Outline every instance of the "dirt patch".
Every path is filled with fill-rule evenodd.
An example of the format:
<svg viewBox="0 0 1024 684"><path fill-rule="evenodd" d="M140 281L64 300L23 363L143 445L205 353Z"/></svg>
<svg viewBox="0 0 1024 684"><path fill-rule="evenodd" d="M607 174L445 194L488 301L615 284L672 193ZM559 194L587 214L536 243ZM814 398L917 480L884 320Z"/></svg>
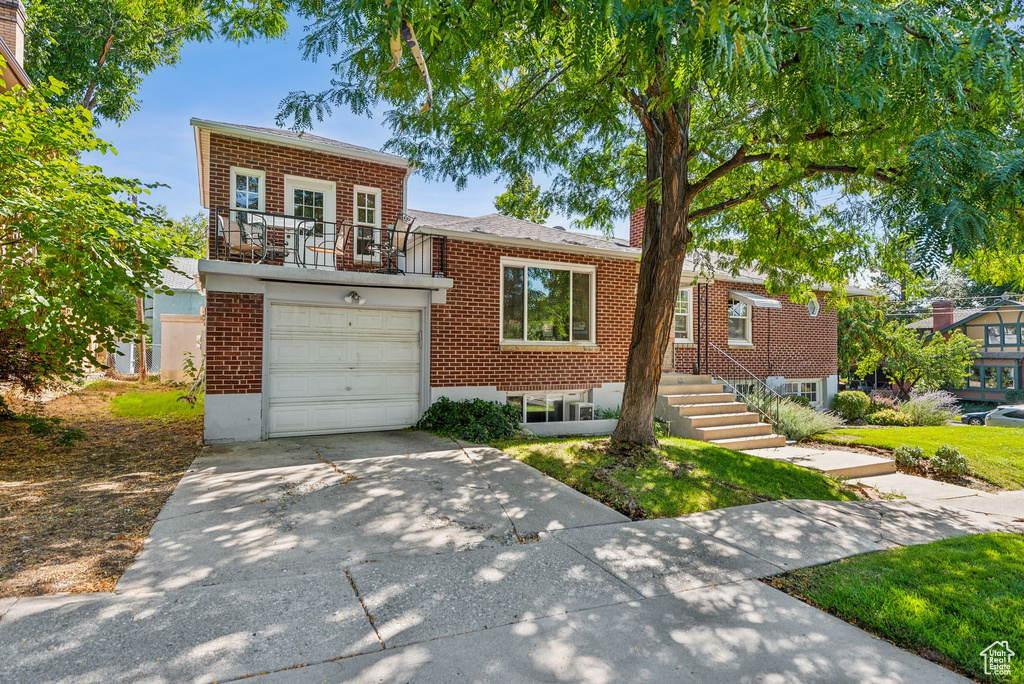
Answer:
<svg viewBox="0 0 1024 684"><path fill-rule="evenodd" d="M15 411L48 418L60 418L63 426L82 430L83 438L68 446L60 446L51 437L31 435L25 420L0 420L0 597L29 596L66 592L110 591L139 551L158 512L201 447L202 425L201 414L194 420L131 419L112 416L107 407L111 397L129 392L160 392L168 388L150 384L103 382L44 403L12 402Z"/></svg>

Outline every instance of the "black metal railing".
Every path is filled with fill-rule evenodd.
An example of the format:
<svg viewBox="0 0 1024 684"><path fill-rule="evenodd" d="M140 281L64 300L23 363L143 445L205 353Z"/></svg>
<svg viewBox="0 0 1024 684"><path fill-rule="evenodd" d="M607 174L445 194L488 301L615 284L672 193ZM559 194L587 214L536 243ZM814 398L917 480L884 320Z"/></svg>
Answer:
<svg viewBox="0 0 1024 684"><path fill-rule="evenodd" d="M713 381L722 383L727 391L732 392L754 412L760 414L763 419L775 428L779 428L779 418L782 402L785 397L769 387L764 380L749 370L744 365L705 338L701 343L700 360L692 365L692 370L695 374L708 375ZM691 344L673 344L672 357L672 368L677 372L686 372L686 357L693 351Z"/></svg>
<svg viewBox="0 0 1024 684"><path fill-rule="evenodd" d="M381 228L328 221L307 217L237 209L218 208L211 210L208 258L216 260L340 271L358 271L397 275L424 275L434 277L447 277L446 237L418 233L410 227L411 221L399 221L394 225Z"/></svg>

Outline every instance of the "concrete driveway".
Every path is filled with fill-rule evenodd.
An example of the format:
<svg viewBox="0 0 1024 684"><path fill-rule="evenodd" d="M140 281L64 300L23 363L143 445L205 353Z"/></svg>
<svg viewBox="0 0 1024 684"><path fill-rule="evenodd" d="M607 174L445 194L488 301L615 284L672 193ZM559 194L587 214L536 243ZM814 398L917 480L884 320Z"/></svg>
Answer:
<svg viewBox="0 0 1024 684"><path fill-rule="evenodd" d="M206 450L185 475L154 525L148 545L112 593L30 598L0 605L0 682L206 682L260 675L255 681L619 681L628 680L951 681L959 678L752 579L904 542L1006 527L1004 518L924 507L797 502L761 504L670 520L632 521L501 453L412 431L262 442Z"/></svg>

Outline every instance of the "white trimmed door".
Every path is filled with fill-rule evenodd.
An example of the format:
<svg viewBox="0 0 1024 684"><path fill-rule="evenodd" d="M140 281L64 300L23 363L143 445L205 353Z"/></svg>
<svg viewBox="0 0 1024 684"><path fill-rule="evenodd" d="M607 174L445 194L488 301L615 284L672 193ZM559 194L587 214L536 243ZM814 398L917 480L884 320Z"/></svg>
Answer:
<svg viewBox="0 0 1024 684"><path fill-rule="evenodd" d="M269 357L267 430L270 437L323 434L400 428L409 426L417 420L420 412L421 364L421 311L350 308L272 303L270 309L269 343L266 348Z"/></svg>

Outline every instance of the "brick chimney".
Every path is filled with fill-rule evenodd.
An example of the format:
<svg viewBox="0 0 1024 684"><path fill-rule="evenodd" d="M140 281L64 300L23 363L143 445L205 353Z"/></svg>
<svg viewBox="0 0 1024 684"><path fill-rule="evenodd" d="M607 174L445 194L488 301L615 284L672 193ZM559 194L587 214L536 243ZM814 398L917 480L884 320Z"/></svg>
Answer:
<svg viewBox="0 0 1024 684"><path fill-rule="evenodd" d="M20 0L0 0L0 37L14 56L19 67L24 67L24 51L26 14Z"/></svg>
<svg viewBox="0 0 1024 684"><path fill-rule="evenodd" d="M945 299L933 301L932 307L933 331L941 330L952 325L954 321L954 302Z"/></svg>
<svg viewBox="0 0 1024 684"><path fill-rule="evenodd" d="M640 248L642 245L644 231L645 215L645 207L641 207L633 210L630 218L629 235L629 243L631 247Z"/></svg>

